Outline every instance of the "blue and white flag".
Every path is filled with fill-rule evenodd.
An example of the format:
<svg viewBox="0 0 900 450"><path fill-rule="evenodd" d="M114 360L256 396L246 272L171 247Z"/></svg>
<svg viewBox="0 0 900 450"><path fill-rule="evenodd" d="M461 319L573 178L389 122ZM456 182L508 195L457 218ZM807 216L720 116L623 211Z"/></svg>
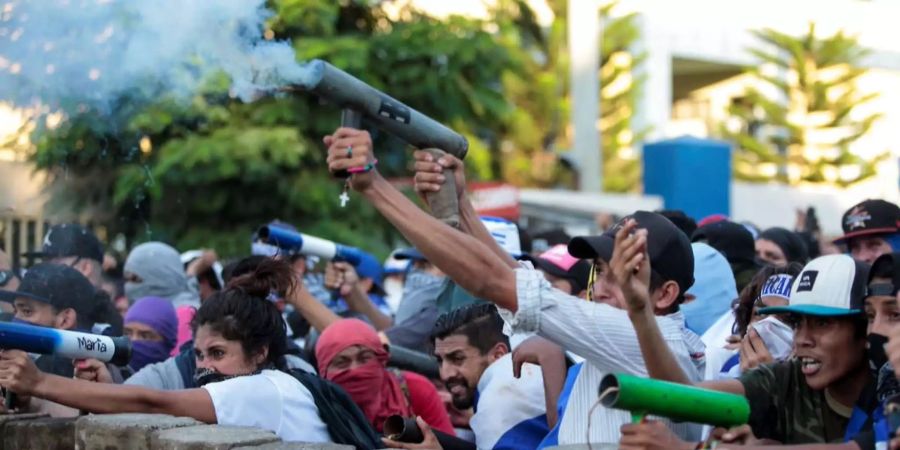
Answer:
<svg viewBox="0 0 900 450"><path fill-rule="evenodd" d="M493 363L486 369L478 383L475 410L475 414L470 421L470 426L475 435L477 449L535 449L549 432L546 417L546 412L542 373L540 366L529 364L523 365L520 378L514 379L511 354L507 354Z"/></svg>

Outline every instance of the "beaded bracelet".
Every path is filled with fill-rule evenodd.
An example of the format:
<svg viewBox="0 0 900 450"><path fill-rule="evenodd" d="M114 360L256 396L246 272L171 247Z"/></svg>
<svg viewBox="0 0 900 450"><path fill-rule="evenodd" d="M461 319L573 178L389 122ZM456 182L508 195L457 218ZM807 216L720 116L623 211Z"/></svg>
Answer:
<svg viewBox="0 0 900 450"><path fill-rule="evenodd" d="M352 174L365 173L369 172L374 169L378 162L378 160L376 159L362 167L355 167L347 169L347 172Z"/></svg>

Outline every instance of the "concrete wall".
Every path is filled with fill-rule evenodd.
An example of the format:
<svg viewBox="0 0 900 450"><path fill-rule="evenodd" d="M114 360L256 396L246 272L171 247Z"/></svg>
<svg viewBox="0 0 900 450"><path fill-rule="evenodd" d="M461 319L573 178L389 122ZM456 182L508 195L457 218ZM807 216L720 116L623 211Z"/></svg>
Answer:
<svg viewBox="0 0 900 450"><path fill-rule="evenodd" d="M284 443L271 432L259 429L202 424L193 419L163 415L139 414L92 415L77 418L51 418L38 414L0 415L0 450L29 449L60 450L84 449L175 450L217 450L236 449L285 450L353 450L349 446L325 444Z"/></svg>

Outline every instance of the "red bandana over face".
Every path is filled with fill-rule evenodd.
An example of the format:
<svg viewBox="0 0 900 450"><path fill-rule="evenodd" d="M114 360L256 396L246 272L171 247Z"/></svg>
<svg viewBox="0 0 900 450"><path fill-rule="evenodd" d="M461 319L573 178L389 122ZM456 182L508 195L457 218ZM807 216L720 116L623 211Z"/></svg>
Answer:
<svg viewBox="0 0 900 450"><path fill-rule="evenodd" d="M378 432L382 431L384 421L392 415L413 416L413 412L400 383L396 376L385 368L388 358L388 354L373 328L366 323L356 319L343 319L329 326L321 335L316 345L316 356L320 376L341 386L359 407ZM356 345L361 346L374 352L376 359L356 368L328 372L328 366L339 353L347 348Z"/></svg>

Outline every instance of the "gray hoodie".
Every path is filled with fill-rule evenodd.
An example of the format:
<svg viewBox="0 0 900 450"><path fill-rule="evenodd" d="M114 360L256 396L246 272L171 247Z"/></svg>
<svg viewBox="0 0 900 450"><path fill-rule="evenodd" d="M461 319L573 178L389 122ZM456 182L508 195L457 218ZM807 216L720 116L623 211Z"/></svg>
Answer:
<svg viewBox="0 0 900 450"><path fill-rule="evenodd" d="M142 298L151 296L164 298L170 300L175 308L183 306L190 306L199 309L200 301L198 292L192 287L186 275L178 252L170 246L160 242L149 242L135 247L128 256L124 266L124 271L132 273L141 278L141 283L127 282L125 286L125 294L132 303Z"/></svg>

